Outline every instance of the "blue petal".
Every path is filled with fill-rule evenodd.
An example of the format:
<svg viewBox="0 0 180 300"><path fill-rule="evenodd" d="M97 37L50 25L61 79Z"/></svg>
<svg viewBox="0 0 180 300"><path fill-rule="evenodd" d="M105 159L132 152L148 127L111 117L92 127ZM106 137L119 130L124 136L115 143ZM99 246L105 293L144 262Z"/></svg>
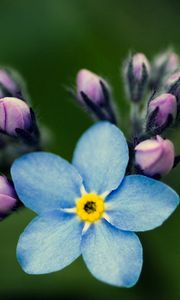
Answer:
<svg viewBox="0 0 180 300"><path fill-rule="evenodd" d="M108 197L107 213L109 217L109 222L120 229L132 231L144 231L152 229L161 225L172 213L175 209L179 203L179 197L176 192L166 185L160 182L141 175L133 175L131 176L127 176L122 183L121 186Z"/></svg>
<svg viewBox="0 0 180 300"><path fill-rule="evenodd" d="M86 264L90 272L98 279L104 282L117 286L131 287L136 283L139 277L141 271L142 265L142 247L140 242L138 238L134 233L130 232L125 232L115 228L109 224L105 221L101 221L91 226L87 232L83 235L82 240L82 254Z"/></svg>
<svg viewBox="0 0 180 300"><path fill-rule="evenodd" d="M120 183L124 176L128 161L128 149L126 141L124 136L122 132L115 126L108 122L100 122L88 129L78 143L74 153L73 163L79 171L83 178L85 187L88 192L95 192L100 194L107 191L109 192L118 187Z"/></svg>
<svg viewBox="0 0 180 300"><path fill-rule="evenodd" d="M65 267L75 260L81 253L80 248L81 237L82 229L83 224L74 217L74 215L66 214L59 211L52 211L34 219L27 227L20 237L17 248L17 257L20 264L25 272L29 274L43 274L53 272L61 269Z"/></svg>
<svg viewBox="0 0 180 300"><path fill-rule="evenodd" d="M80 188L82 184L82 179L79 174L73 166L58 156L53 154L42 152L36 152L29 154L25 155L15 161L11 169L11 173L14 184L19 197L24 204L29 208L33 210L38 213L40 213L44 211L51 210L58 208L67 208L75 206L75 199L80 196Z"/></svg>

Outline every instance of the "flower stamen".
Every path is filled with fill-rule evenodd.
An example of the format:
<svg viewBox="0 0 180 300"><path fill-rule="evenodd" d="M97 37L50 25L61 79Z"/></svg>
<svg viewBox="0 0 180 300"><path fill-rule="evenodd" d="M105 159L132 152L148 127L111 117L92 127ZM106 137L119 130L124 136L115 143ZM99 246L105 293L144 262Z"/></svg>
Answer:
<svg viewBox="0 0 180 300"><path fill-rule="evenodd" d="M105 210L104 201L103 197L98 195L94 193L84 194L81 198L80 197L77 201L76 208L76 212L79 217L84 221L90 222L94 222L100 219L101 219L102 216Z"/></svg>

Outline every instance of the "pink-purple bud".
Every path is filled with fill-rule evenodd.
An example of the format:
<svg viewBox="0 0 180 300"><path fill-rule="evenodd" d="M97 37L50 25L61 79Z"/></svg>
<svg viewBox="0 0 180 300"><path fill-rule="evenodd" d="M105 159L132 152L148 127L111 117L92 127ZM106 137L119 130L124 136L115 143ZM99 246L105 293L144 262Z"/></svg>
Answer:
<svg viewBox="0 0 180 300"><path fill-rule="evenodd" d="M157 69L161 69L163 67L166 74L175 72L179 67L179 63L180 63L178 55L175 52L169 51L168 52L162 53L157 56L154 61L154 65Z"/></svg>
<svg viewBox="0 0 180 300"><path fill-rule="evenodd" d="M173 143L169 140L165 140L160 137L161 136L156 136L156 139L149 139L142 142L138 144L135 148L135 164L145 175L150 176L161 175L159 176L166 175L173 168L175 156L175 152Z"/></svg>
<svg viewBox="0 0 180 300"><path fill-rule="evenodd" d="M175 84L179 79L180 81L180 71L177 72L173 74L169 77L168 78L165 83L167 86L171 86Z"/></svg>
<svg viewBox="0 0 180 300"><path fill-rule="evenodd" d="M180 95L180 71L177 72L173 74L168 78L166 80L164 84L166 89L169 90L179 99Z"/></svg>
<svg viewBox="0 0 180 300"><path fill-rule="evenodd" d="M11 69L6 69L8 68L2 69L4 68L0 69L0 98L9 97L15 97L19 98L24 99L25 87L23 81L18 73Z"/></svg>
<svg viewBox="0 0 180 300"><path fill-rule="evenodd" d="M167 72L172 73L178 69L179 67L180 62L179 57L176 53L172 52L171 53L170 51L169 56L168 62L166 67L167 71Z"/></svg>
<svg viewBox="0 0 180 300"><path fill-rule="evenodd" d="M141 101L143 97L149 80L150 70L150 65L148 60L144 54L142 53L137 53L132 56L125 62L124 71L124 76L127 93L129 98L132 102L136 102L136 103Z"/></svg>
<svg viewBox="0 0 180 300"><path fill-rule="evenodd" d="M31 127L32 120L31 119L30 109L28 105L23 101L17 98L10 97L6 97L1 99L0 100L0 130L7 134L12 136L16 136L16 129L19 128L28 131Z"/></svg>
<svg viewBox="0 0 180 300"><path fill-rule="evenodd" d="M88 98L98 105L103 105L104 103L104 97L102 88L100 82L101 81L107 85L103 79L94 73L88 70L84 69L83 69L78 72L76 80L77 84L77 97L80 102L84 103L81 93L82 92L87 95Z"/></svg>
<svg viewBox="0 0 180 300"><path fill-rule="evenodd" d="M17 197L17 195L11 182L4 176L0 176L0 220L6 216L19 205L18 203L19 201Z"/></svg>
<svg viewBox="0 0 180 300"><path fill-rule="evenodd" d="M146 70L146 71L149 75L150 71L150 65L148 60L144 54L142 53L138 53L134 55L133 54L132 61L132 69L134 76L134 77L137 81L141 81L143 76L143 70L145 66Z"/></svg>
<svg viewBox="0 0 180 300"><path fill-rule="evenodd" d="M164 82L165 77L168 75L170 75L176 71L179 67L179 63L180 63L178 55L174 52L170 51L166 51L156 56L153 62L152 67L151 77L150 81L150 85L152 89L157 90Z"/></svg>
<svg viewBox="0 0 180 300"><path fill-rule="evenodd" d="M173 120L174 119L176 118L177 110L177 101L175 96L171 94L167 93L165 93L157 97L150 101L148 109L148 115L150 116L152 112L154 112L157 108L158 110L153 125L158 126L158 127L164 125L167 121L169 116L171 115Z"/></svg>
<svg viewBox="0 0 180 300"><path fill-rule="evenodd" d="M1 84L6 88L13 93L15 93L17 89L17 87L15 83L10 75L6 70L2 69L0 69L0 84Z"/></svg>

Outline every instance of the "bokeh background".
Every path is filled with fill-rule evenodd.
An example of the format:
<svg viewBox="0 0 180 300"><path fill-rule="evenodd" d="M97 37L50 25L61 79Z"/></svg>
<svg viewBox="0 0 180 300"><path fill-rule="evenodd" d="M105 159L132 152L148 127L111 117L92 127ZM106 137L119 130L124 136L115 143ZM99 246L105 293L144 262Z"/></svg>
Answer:
<svg viewBox="0 0 180 300"><path fill-rule="evenodd" d="M127 127L128 106L125 100L120 75L120 67L129 50L144 51L150 59L157 52L172 45L180 53L179 22L180 0L154 0L148 1L142 0L125 0L121 1L111 0L14 0L0 0L0 64L14 67L21 73L27 82L29 92L33 101L33 105L39 116L40 121L49 126L55 136L49 149L70 160L75 143L80 135L92 122L71 100L65 87L73 84L76 72L84 66L108 78L113 86L114 97L117 101L118 107L121 114L121 127L125 132ZM32 213L27 210L23 210L0 223L0 299L23 299L27 298L38 299L114 299L133 300L180 299L180 241L179 237L180 219L180 213L179 209L161 228L140 235L144 246L144 265L141 277L137 285L130 289L122 289L109 286L102 283L93 278L87 270L81 258L64 270L53 274L41 276L30 276L23 273L16 260L15 251L16 245L19 235L32 217ZM180 192L179 169L178 168L165 179L173 188ZM172 137L176 140L177 152L180 151L180 145L178 141L180 135L176 134Z"/></svg>

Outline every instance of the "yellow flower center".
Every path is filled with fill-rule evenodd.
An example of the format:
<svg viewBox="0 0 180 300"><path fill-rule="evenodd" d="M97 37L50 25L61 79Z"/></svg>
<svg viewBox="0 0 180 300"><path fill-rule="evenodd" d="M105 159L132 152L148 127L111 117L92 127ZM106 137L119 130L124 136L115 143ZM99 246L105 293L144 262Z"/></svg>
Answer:
<svg viewBox="0 0 180 300"><path fill-rule="evenodd" d="M80 197L77 201L76 208L76 212L78 215L83 221L94 222L100 219L102 216L105 210L104 201L103 197L94 193L84 194L81 198Z"/></svg>

